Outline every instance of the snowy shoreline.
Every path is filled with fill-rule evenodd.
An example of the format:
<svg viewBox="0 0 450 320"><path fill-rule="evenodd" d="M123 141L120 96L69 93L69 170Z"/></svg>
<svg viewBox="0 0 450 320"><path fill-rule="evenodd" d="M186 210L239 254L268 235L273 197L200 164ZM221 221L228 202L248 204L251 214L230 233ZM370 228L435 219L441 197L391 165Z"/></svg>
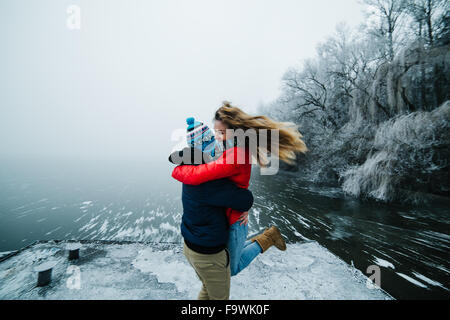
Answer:
<svg viewBox="0 0 450 320"><path fill-rule="evenodd" d="M123 299L138 300L142 299L175 300L195 299L200 288L200 282L184 257L181 244L163 243L93 241L81 240L80 259L73 262L68 261L66 246L72 241L59 241L37 242L20 250L0 263L0 299L47 299L51 300L94 299ZM360 271L350 266L313 240L302 243L288 244L287 252L283 252L273 249L260 256L246 269L236 276L232 278L230 300L384 300L393 298L381 289L367 286L367 277ZM52 282L46 287L36 287L37 274L32 270L38 264L50 260L58 262L52 272ZM78 286L72 285L78 281Z"/></svg>

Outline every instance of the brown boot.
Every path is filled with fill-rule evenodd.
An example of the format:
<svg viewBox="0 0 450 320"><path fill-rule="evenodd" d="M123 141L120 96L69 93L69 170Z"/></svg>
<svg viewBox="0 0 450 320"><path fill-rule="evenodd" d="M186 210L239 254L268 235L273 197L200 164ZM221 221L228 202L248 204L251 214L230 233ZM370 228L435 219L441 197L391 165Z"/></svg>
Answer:
<svg viewBox="0 0 450 320"><path fill-rule="evenodd" d="M273 245L275 245L279 250L284 251L286 250L286 245L284 240L278 228L274 226L268 228L261 234L256 236L251 239L252 242L257 241L261 248L262 248L262 252L264 252Z"/></svg>
<svg viewBox="0 0 450 320"><path fill-rule="evenodd" d="M257 235L255 236L250 239L252 243L253 242L256 241L257 237L261 235L260 233L259 235ZM266 227L263 233L268 231L269 228Z"/></svg>

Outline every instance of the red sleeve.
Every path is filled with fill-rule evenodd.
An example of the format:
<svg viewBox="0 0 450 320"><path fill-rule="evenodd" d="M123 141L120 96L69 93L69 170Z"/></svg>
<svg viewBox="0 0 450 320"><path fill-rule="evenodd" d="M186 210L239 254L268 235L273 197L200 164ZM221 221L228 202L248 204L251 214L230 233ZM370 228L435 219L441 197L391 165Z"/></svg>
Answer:
<svg viewBox="0 0 450 320"><path fill-rule="evenodd" d="M233 176L241 172L240 167L242 164L242 160L238 161L238 159L243 159L244 154L242 150L237 150L241 148L236 147L225 151L221 157L214 161L206 164L196 165L180 165L174 168L172 173L172 177L183 183L191 185L198 185L205 182L219 179ZM234 163L230 160L234 158Z"/></svg>

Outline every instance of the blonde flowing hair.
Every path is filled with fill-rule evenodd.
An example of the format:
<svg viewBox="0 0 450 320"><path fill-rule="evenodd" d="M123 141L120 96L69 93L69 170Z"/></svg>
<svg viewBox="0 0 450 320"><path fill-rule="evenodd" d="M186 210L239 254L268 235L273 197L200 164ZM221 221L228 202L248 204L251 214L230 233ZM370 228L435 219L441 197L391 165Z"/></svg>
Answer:
<svg viewBox="0 0 450 320"><path fill-rule="evenodd" d="M245 131L249 129L254 129L258 137L257 152L256 158L260 167L267 167L268 163L265 154L270 153L272 156L272 150L276 148L271 145L270 130L279 130L278 154L275 154L280 160L291 165L295 164L296 154L298 152L305 153L309 151L302 139L303 135L299 132L298 127L295 123L289 122L278 122L271 119L266 116L252 116L246 113L239 108L231 105L229 101L224 101L222 106L216 111L214 119L222 122L230 129L236 130L241 129ZM260 144L260 129L266 129L269 137L265 149Z"/></svg>

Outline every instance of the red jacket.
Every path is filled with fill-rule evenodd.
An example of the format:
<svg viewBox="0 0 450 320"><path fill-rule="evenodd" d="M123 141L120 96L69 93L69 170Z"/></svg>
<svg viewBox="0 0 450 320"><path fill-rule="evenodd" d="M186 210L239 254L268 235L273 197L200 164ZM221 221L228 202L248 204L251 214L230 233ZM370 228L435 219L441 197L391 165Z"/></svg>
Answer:
<svg viewBox="0 0 450 320"><path fill-rule="evenodd" d="M183 183L191 185L198 185L208 181L224 178L228 178L235 183L238 187L247 189L248 188L251 175L251 163L248 150L245 150L240 147L234 147L225 150L221 156L216 160L212 162L195 166L196 165L180 165L174 168L172 173L172 177ZM230 226L238 220L242 213L227 207L226 213Z"/></svg>

